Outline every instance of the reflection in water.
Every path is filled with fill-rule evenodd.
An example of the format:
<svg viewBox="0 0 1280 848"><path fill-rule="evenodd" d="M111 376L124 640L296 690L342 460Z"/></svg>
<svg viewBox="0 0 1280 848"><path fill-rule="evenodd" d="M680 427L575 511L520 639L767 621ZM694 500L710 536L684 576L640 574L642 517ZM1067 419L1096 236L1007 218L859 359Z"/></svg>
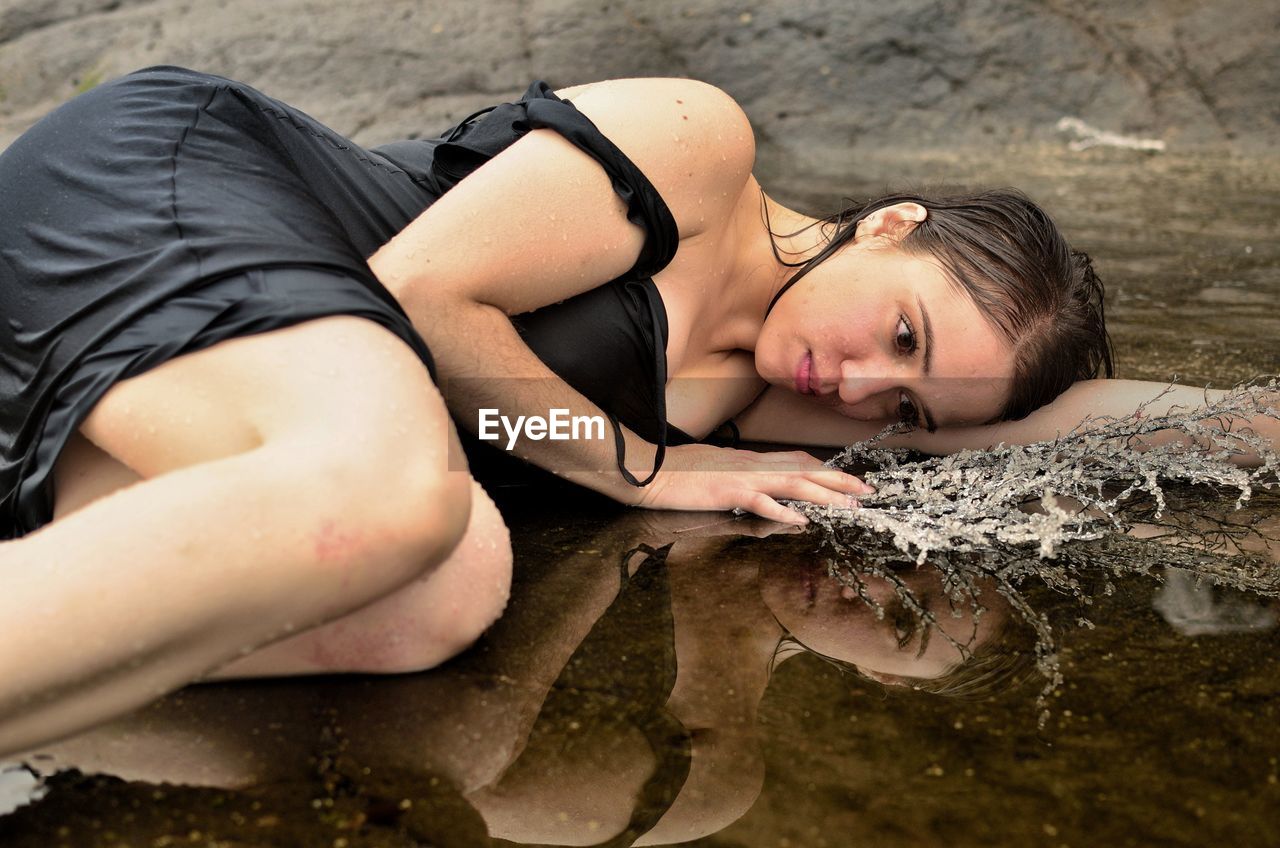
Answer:
<svg viewBox="0 0 1280 848"><path fill-rule="evenodd" d="M1176 566L1199 577L1268 597L1280 596L1280 571L1274 567L1277 527L1266 494L1280 485L1280 456L1266 440L1246 429L1224 427L1222 421L1263 416L1280 419L1275 378L1237 388L1218 401L1194 412L1177 409L1160 416L1139 413L1124 419L1100 419L1049 442L914 460L908 451L878 449L875 439L846 448L830 464L860 472L878 489L856 509L796 505L818 523L835 555L830 573L883 614L877 601L862 590L865 572L896 583L899 601L934 630L948 634L891 570L904 560L939 570L953 606L966 602L980 615L974 580L984 575L1036 631L1035 657L1046 682L1040 698L1042 723L1048 719L1047 699L1061 683L1054 630L1026 599L1021 589L1030 579L1088 602L1092 588L1085 589L1081 576L1100 567L1146 574L1156 565ZM1275 620L1258 605L1232 605L1237 623L1230 626L1226 606L1188 616L1189 591L1177 592L1181 571L1158 601L1168 621L1179 621L1188 635L1268 628ZM1139 451L1132 448L1134 438L1174 428L1193 435L1196 440L1174 441ZM1232 465L1231 457L1247 451L1258 457L1258 467L1248 470ZM1212 497L1236 490L1232 506L1190 494L1198 486ZM1261 493L1264 509L1242 510L1255 492Z"/></svg>
<svg viewBox="0 0 1280 848"><path fill-rule="evenodd" d="M988 697L1022 677L1032 653L1023 618L1048 626L1042 598L1001 584L998 572L881 561L830 561L814 554L816 534L712 516L628 512L587 533L556 527L547 532L571 554L538 553L523 560L510 610L479 645L442 670L399 678L338 678L194 686L119 722L65 743L31 762L45 774L69 766L144 783L94 782L64 775L45 800L0 820L0 841L7 845L50 845L62 826L83 839L59 838L61 844L100 844L104 826L144 844L192 831L225 840L273 837L269 844L359 844L357 836L404 839L366 844L483 845L495 839L528 844L669 844L710 836L756 814L781 737L790 752L818 752L867 723L869 747L847 749L840 764L827 764L839 786L867 785L904 753L891 741L922 718L914 699L867 700L855 695L930 689ZM804 737L780 736L760 716L763 704L780 701L831 714L827 728ZM1004 733L1026 723L1029 700L1020 695L995 730ZM798 684L835 664L842 692ZM1166 550L1159 541L1131 539L1125 557ZM982 727L980 712L954 720L950 734ZM894 715L914 717L891 735L871 729ZM1081 575L1073 588L1103 599L1102 583ZM941 778L947 773L932 751L922 773ZM1060 709L1055 733L1065 738L1073 710ZM816 659L797 677L791 659L805 656ZM1097 604L1092 614L1103 633L1112 624ZM155 788L166 783L215 788ZM1067 668L1068 689L1081 670ZM880 682L868 685L846 669ZM1240 600L1218 598L1222 609Z"/></svg>
<svg viewBox="0 0 1280 848"><path fill-rule="evenodd" d="M1181 634L1188 636L1210 635L1267 630L1273 628L1277 622L1276 613L1267 606L1255 600L1236 597L1223 598L1212 584L1198 580L1195 574L1184 569L1169 568L1164 571L1164 584L1155 594L1153 605L1167 622Z"/></svg>
<svg viewBox="0 0 1280 848"><path fill-rule="evenodd" d="M814 555L816 534L716 516L628 512L587 533L551 528L571 554L535 555L523 561L510 610L480 644L443 670L399 678L338 678L193 686L126 719L58 746L30 762L45 774L68 766L143 782L125 783L62 776L47 799L0 820L0 840L6 845L50 845L62 826L80 838L58 838L61 844L102 844L102 828L127 833L140 845L195 831L214 840L272 839L266 844L349 844L402 844L483 845L495 840L532 844L667 844L708 837L748 818L768 783L778 736L761 717L762 704L785 702L832 713L831 726L807 738L785 737L789 751L819 751L857 726L920 710L903 697L848 700L850 696L926 689L987 698L1023 677L1033 653L1023 617L1049 622L1034 591L1010 593L995 573L876 560L835 562ZM882 731L872 731L871 748L850 749L835 770L838 785L874 784L876 758L904 756ZM843 696L798 684L819 669L835 667ZM1016 695L999 732L1019 726L1030 702ZM1242 600L1219 593L1213 605L1198 609L1242 610ZM1127 554L1165 550L1161 542L1132 539ZM1059 711L1056 733L1064 742L1072 710ZM1075 589L1100 593L1101 582L1080 578ZM979 713L955 720L952 734L980 720ZM791 672L793 657L814 659L799 676ZM930 760L923 774L943 777L945 767ZM1254 623L1272 612L1253 601ZM1094 609L1101 631L1111 623Z"/></svg>
<svg viewBox="0 0 1280 848"><path fill-rule="evenodd" d="M712 834L733 823L756 802L766 779L756 714L772 675L785 662L810 650L888 684L947 678L997 632L1008 616L990 585L977 612L955 603L934 569L911 570L890 579L866 575L853 587L830 578L807 536L747 537L789 528L696 515L628 513L582 544L579 554L542 563L524 574L508 613L478 647L442 671L402 679L326 683L320 738L329 738L331 749L318 757L328 770L345 761L417 784L424 777L453 787L494 838L533 844L669 844ZM221 725L232 696L285 690L280 683L191 688L125 721L73 740L55 752L56 764L143 780L235 787L287 786L316 751L315 705L299 711L300 687L290 687L286 698L252 697L252 712L233 707L240 720ZM360 773L329 776L330 790L363 781ZM248 737L230 732L251 715Z"/></svg>

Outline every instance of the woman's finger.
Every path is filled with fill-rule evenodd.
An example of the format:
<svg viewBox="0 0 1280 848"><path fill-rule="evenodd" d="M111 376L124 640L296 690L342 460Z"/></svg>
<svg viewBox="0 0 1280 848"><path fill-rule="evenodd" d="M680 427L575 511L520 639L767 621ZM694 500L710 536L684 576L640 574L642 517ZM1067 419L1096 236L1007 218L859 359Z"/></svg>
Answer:
<svg viewBox="0 0 1280 848"><path fill-rule="evenodd" d="M737 507L764 518L782 523L803 526L809 523L807 518L796 510L784 506L762 492L757 491L746 493L740 500Z"/></svg>
<svg viewBox="0 0 1280 848"><path fill-rule="evenodd" d="M805 479L792 477L782 479L766 490L772 497L806 502L819 505L848 508L856 502L849 493L827 487Z"/></svg>
<svg viewBox="0 0 1280 848"><path fill-rule="evenodd" d="M844 494L867 495L875 493L875 488L858 477L836 469L827 468L806 472L804 476L810 481Z"/></svg>
<svg viewBox="0 0 1280 848"><path fill-rule="evenodd" d="M804 473L807 478L827 487L847 494L866 495L874 493L875 489L856 476L838 469L832 468L803 451L780 453L766 453L752 454L753 465L766 465L768 471L792 471Z"/></svg>
<svg viewBox="0 0 1280 848"><path fill-rule="evenodd" d="M781 466L794 470L816 469L825 467L823 461L804 451L777 451L755 452L747 452L755 462L763 462L775 467Z"/></svg>

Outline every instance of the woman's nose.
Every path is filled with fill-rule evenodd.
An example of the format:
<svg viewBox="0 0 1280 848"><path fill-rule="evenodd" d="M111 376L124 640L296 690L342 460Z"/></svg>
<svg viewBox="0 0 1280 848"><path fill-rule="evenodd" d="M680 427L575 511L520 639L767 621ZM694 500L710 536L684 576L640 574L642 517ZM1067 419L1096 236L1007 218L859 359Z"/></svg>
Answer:
<svg viewBox="0 0 1280 848"><path fill-rule="evenodd" d="M855 406L863 403L894 388L898 379L886 368L877 368L874 363L847 360L841 363L839 394L842 403L848 406Z"/></svg>

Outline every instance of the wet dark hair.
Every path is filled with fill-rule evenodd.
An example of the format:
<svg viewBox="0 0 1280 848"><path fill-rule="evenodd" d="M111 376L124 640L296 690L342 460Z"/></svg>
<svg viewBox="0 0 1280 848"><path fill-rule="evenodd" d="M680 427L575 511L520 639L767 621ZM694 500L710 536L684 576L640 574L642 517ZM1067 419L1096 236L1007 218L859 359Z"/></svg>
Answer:
<svg viewBox="0 0 1280 848"><path fill-rule="evenodd" d="M961 700L983 700L1010 690L1018 689L1035 677L1037 671L1034 633L1022 622L1017 622L1011 617L1003 620L991 636L943 674L933 678L898 677L898 684L909 689Z"/></svg>
<svg viewBox="0 0 1280 848"><path fill-rule="evenodd" d="M829 241L814 257L798 263L784 260L774 243L774 255L783 264L800 269L774 298L774 303L790 286L853 240L859 221L883 207L905 202L921 204L929 214L899 242L898 248L914 255L928 255L938 260L955 285L965 292L1014 351L1014 377L1010 396L996 420L1015 420L1051 401L1078 380L1114 375L1111 342L1105 326L1103 285L1086 253L1073 250L1049 215L1025 195L1011 188L963 194L893 193L862 204L855 203L819 221Z"/></svg>

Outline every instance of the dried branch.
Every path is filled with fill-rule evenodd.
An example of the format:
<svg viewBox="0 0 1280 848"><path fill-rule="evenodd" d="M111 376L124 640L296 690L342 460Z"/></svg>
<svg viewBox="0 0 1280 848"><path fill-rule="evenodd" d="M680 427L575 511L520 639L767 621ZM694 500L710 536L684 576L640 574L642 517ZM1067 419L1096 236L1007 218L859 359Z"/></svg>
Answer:
<svg viewBox="0 0 1280 848"><path fill-rule="evenodd" d="M1176 566L1232 587L1267 596L1280 596L1280 571L1251 550L1278 542L1258 529L1257 520L1234 520L1221 516L1221 494L1234 492L1233 510L1239 510L1259 490L1280 488L1280 456L1267 440L1233 422L1262 416L1280 420L1275 404L1277 384L1276 379L1239 386L1219 400L1194 409L1173 408L1163 416L1148 415L1148 403L1126 418L1093 418L1053 441L920 459L905 451L876 447L894 427L874 439L849 447L828 464L844 468L873 468L863 476L878 489L854 510L795 503L823 532L825 542L835 552L830 571L883 615L852 574L892 575L892 566L905 560L939 569L954 604L965 601L979 613L977 575L991 578L1017 614L1035 630L1037 663L1047 682L1039 703L1060 684L1055 635L1045 615L1033 609L1021 589L1028 578L1088 603L1079 578L1085 569L1148 574L1155 565ZM893 581L906 607L930 625L936 623L900 581ZM1180 430L1187 438L1138 450L1145 437L1166 430ZM1257 454L1261 464L1250 470L1230 461L1247 450ZM1138 527L1146 539L1128 537Z"/></svg>

